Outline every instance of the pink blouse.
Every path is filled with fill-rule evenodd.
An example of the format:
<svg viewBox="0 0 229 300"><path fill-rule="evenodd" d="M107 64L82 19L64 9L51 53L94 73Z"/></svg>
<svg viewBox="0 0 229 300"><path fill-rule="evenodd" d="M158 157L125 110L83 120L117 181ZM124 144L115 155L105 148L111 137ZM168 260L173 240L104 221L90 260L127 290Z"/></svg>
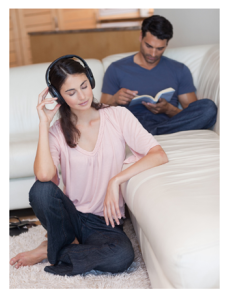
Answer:
<svg viewBox="0 0 229 300"><path fill-rule="evenodd" d="M61 170L63 182L65 187L64 192L74 204L76 209L84 213L92 213L103 217L103 205L109 180L122 171L123 163L132 163L137 161L148 153L151 148L159 144L153 136L144 129L137 119L128 109L119 106L117 107L110 107L99 110L100 116L100 125L98 137L94 150L90 153L77 145L76 148L70 148L67 144L61 129L59 120L57 120L49 130L49 139L50 151L55 165L58 169L59 163L61 166ZM121 214L124 218L124 200L120 191L119 200L119 205ZM125 160L125 142L129 146L133 154L132 156Z"/></svg>

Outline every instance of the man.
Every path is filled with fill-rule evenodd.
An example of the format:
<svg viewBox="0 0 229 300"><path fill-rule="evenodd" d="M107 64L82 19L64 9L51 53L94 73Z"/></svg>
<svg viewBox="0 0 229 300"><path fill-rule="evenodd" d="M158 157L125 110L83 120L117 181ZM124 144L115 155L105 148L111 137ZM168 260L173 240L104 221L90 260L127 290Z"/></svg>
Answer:
<svg viewBox="0 0 229 300"><path fill-rule="evenodd" d="M173 133L179 131L199 129L207 129L213 126L216 121L217 108L215 104L212 100L206 99L198 100L195 93L196 89L194 85L191 73L187 66L181 63L163 56L162 56L169 42L173 35L173 28L170 22L162 16L154 15L144 20L142 24L140 40L140 51L133 55L126 57L111 64L106 71L103 82L101 102L107 104L116 106L119 105L126 106L138 119L147 130L154 135ZM147 103L144 101L140 104L129 107L127 106L136 95L150 95L154 97L159 91L170 87L174 88L175 92L170 102L162 98L155 104ZM179 101L183 109L178 108Z"/></svg>

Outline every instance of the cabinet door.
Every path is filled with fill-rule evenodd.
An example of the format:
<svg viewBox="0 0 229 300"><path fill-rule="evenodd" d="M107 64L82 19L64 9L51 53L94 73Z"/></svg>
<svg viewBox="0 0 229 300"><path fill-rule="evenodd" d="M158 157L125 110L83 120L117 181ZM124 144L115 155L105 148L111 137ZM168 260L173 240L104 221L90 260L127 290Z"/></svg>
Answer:
<svg viewBox="0 0 229 300"><path fill-rule="evenodd" d="M55 30L56 14L55 9L10 9L10 67L16 66L32 64L32 60L30 43L30 39L28 33L31 32L46 31Z"/></svg>
<svg viewBox="0 0 229 300"><path fill-rule="evenodd" d="M9 18L9 39L10 39L9 43L10 51L9 55L10 61L9 60L10 66L10 67L14 67L22 65L22 54L20 42L20 33L19 31L17 18L16 9L10 9Z"/></svg>
<svg viewBox="0 0 229 300"><path fill-rule="evenodd" d="M70 30L77 29L94 28L96 27L97 19L97 9L56 9L57 16L58 20L58 26L59 30Z"/></svg>
<svg viewBox="0 0 229 300"><path fill-rule="evenodd" d="M32 59L31 52L30 41L28 33L30 32L47 31L54 30L55 28L54 13L52 9L18 9L17 12L18 12L19 26L21 34L21 42L23 54L23 61L24 65L31 64L32 64Z"/></svg>

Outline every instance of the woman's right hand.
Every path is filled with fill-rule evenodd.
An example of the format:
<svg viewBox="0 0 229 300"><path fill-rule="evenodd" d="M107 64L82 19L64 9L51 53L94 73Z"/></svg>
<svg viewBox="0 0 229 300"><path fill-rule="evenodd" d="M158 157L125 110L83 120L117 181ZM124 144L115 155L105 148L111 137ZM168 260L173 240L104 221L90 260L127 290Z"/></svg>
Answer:
<svg viewBox="0 0 229 300"><path fill-rule="evenodd" d="M45 99L48 93L48 87L47 87L39 94L38 99L38 101L37 110L40 121L40 122L44 122L50 124L54 117L54 116L61 105L62 104L58 104L53 108L55 109L50 110L45 107L46 104L50 104L54 102L57 98L51 98Z"/></svg>

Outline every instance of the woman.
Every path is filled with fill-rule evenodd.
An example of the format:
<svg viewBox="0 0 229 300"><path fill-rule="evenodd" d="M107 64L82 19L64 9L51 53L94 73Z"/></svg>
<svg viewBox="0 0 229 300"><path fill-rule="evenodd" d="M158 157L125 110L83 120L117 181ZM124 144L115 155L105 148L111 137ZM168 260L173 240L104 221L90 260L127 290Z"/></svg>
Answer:
<svg viewBox="0 0 229 300"><path fill-rule="evenodd" d="M17 267L36 264L47 257L51 265L45 267L45 271L55 274L70 276L87 272L93 269L113 273L122 272L130 266L134 258L134 253L131 243L123 230L123 221L125 217L123 196L120 192L120 185L132 177L145 170L162 164L168 161L166 154L153 136L146 131L138 121L126 108L105 106L93 101L92 83L88 70L75 60L71 58L60 58L55 61L50 70L49 77L51 84L57 91L59 98L46 99L48 87L39 95L37 109L39 117L39 140L34 165L34 170L37 180L31 189L29 195L30 203L36 215L47 232L48 239L37 248L33 250L19 254L9 262ZM59 181L58 168L60 163L64 187L64 193L58 187ZM134 155L125 160L125 142L129 145ZM47 110L45 105L53 103L55 99L62 102L52 110ZM59 109L60 118L50 129L50 124ZM122 172L123 163L131 163L134 163Z"/></svg>

